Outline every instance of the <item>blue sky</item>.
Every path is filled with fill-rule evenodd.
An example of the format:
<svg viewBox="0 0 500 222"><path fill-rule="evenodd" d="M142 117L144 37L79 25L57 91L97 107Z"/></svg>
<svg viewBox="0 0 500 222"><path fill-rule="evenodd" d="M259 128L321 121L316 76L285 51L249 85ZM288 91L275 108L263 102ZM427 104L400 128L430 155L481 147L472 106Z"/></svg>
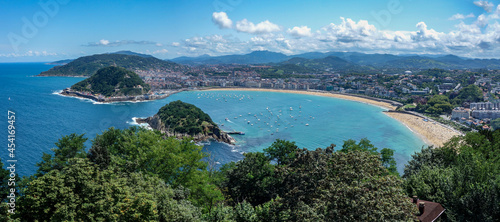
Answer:
<svg viewBox="0 0 500 222"><path fill-rule="evenodd" d="M368 0L348 1L326 0L308 1L288 0L284 1L238 0L127 1L88 1L66 0L14 1L0 0L0 62L54 61L60 59L75 58L86 55L127 50L150 54L162 59L184 56L242 54L257 50L267 50L289 54L295 54L313 51L355 51L369 53L416 54L453 54L467 57L490 58L500 58L500 0L488 1L450 0L446 1L418 0Z"/></svg>

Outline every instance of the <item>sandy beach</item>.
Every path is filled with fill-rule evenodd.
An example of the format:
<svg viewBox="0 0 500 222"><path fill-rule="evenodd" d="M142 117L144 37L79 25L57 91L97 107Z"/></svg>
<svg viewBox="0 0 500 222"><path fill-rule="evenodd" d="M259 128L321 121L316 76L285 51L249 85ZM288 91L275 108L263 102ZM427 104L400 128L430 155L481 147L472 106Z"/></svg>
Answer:
<svg viewBox="0 0 500 222"><path fill-rule="evenodd" d="M416 134L428 145L441 146L451 138L456 135L460 135L459 133L431 121L423 121L423 118L408 114L391 112L384 112L389 116L401 122ZM397 107L387 102L382 102L350 95L342 94L337 94L326 92L310 91L288 90L265 89L245 88L214 88L212 89L204 89L202 90L219 91L257 91L272 92L291 93L324 96L343 99L360 102L377 106L390 110L395 110Z"/></svg>
<svg viewBox="0 0 500 222"><path fill-rule="evenodd" d="M423 118L408 114L392 112L386 112L387 115L399 121L405 125L422 138L427 144L437 146L441 146L450 139L454 136L460 135L460 133L450 129L446 128L435 122L431 120L427 121L424 121Z"/></svg>

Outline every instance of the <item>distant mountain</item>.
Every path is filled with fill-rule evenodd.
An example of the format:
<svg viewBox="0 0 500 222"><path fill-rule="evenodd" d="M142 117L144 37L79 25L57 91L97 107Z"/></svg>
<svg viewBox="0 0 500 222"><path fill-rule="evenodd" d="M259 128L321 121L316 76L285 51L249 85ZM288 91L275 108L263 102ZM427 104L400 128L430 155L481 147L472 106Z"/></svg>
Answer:
<svg viewBox="0 0 500 222"><path fill-rule="evenodd" d="M130 55L111 53L113 54L100 54L82 57L74 60L67 64L60 66L56 66L46 71L39 74L39 76L89 76L93 74L101 68L112 66L117 66L132 70L168 69L169 70L181 70L185 67L173 62L161 60L154 57L147 57L135 55Z"/></svg>
<svg viewBox="0 0 500 222"><path fill-rule="evenodd" d="M75 59L67 59L65 60L61 60L47 63L45 64L52 65L64 65L74 60Z"/></svg>
<svg viewBox="0 0 500 222"><path fill-rule="evenodd" d="M143 54L130 51L117 51L119 52L109 53L110 54L115 54L128 55L132 55L139 56L145 58L153 58L153 56L151 55Z"/></svg>
<svg viewBox="0 0 500 222"><path fill-rule="evenodd" d="M500 69L500 60L496 59L473 59L463 58L453 55L421 55L411 54L403 55L381 54L368 54L356 52L311 52L288 56L281 53L266 51L256 51L251 53L243 55L237 55L215 56L204 55L197 57L180 57L170 60L183 64L195 65L214 64L270 64L274 63L293 64L309 68L322 69L326 67L341 69L351 69L360 71L378 68L417 69L439 68L444 69L476 69L480 68L495 69ZM351 64L345 64L341 61L330 58L323 61L320 60L333 56L341 59Z"/></svg>
<svg viewBox="0 0 500 222"><path fill-rule="evenodd" d="M322 72L326 70L339 71L358 71L367 70L372 67L361 66L343 59L336 56L328 56L324 58L315 59L295 58L279 63L280 64L292 64L306 68L310 70L314 70L318 72Z"/></svg>
<svg viewBox="0 0 500 222"><path fill-rule="evenodd" d="M107 97L116 96L133 96L146 94L150 90L150 86L144 82L137 74L124 68L112 66L108 67L102 68L90 77L75 84L70 88L73 90L83 92L88 92L95 95L100 94Z"/></svg>
<svg viewBox="0 0 500 222"><path fill-rule="evenodd" d="M236 55L216 56L214 57L206 55L201 56L197 57L181 57L173 59L171 61L183 64L195 65L210 64L253 64L272 63L276 63L284 61L288 59L287 55L280 53L273 52L267 51L255 51L248 54L242 55Z"/></svg>

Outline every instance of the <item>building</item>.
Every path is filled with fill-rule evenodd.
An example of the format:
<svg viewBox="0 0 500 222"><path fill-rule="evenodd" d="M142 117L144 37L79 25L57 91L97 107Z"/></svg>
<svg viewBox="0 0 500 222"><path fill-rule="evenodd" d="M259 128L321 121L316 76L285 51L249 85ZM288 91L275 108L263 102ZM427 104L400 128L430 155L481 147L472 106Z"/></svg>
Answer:
<svg viewBox="0 0 500 222"><path fill-rule="evenodd" d="M419 213L417 216L419 221L424 222L432 222L436 220L441 217L443 219L445 219L443 214L445 211L441 204L433 202L418 199L415 195L412 202L417 205L418 209L419 209Z"/></svg>
<svg viewBox="0 0 500 222"><path fill-rule="evenodd" d="M451 119L458 120L463 119L461 118L469 119L470 117L470 110L459 107L452 110L452 114Z"/></svg>

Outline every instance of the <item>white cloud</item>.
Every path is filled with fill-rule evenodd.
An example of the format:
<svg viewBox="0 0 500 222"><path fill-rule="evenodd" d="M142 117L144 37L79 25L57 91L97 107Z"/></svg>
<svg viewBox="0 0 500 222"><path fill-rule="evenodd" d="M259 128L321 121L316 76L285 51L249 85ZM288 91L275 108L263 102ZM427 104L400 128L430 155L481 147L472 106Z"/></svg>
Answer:
<svg viewBox="0 0 500 222"><path fill-rule="evenodd" d="M102 39L98 42L91 42L81 46L95 47L99 46L112 47L127 45L133 45L131 44L138 45L154 45L160 47L163 45L160 43L155 42L151 41L145 41L125 40L117 40L113 42L112 42L108 40Z"/></svg>
<svg viewBox="0 0 500 222"><path fill-rule="evenodd" d="M212 21L218 25L221 29L227 28L228 29L232 28L232 20L228 18L227 14L224 12L213 12L212 17Z"/></svg>
<svg viewBox="0 0 500 222"><path fill-rule="evenodd" d="M178 42L172 42L172 46L176 47L180 46L180 43Z"/></svg>
<svg viewBox="0 0 500 222"><path fill-rule="evenodd" d="M487 13L492 12L494 5L494 4L487 1L475 1L474 3L475 5L480 7L484 9Z"/></svg>
<svg viewBox="0 0 500 222"><path fill-rule="evenodd" d="M483 14L482 14L479 16L478 17L476 21L476 25L477 24L482 27L486 26L488 23L488 18Z"/></svg>
<svg viewBox="0 0 500 222"><path fill-rule="evenodd" d="M23 53L16 53L0 54L0 57L34 57L51 56L56 56L59 54L55 53L48 52L46 51L29 50Z"/></svg>
<svg viewBox="0 0 500 222"><path fill-rule="evenodd" d="M458 13L449 18L449 20L462 20L468 18L473 18L476 16L472 13L468 14L469 15L465 15Z"/></svg>
<svg viewBox="0 0 500 222"><path fill-rule="evenodd" d="M166 49L161 49L159 50L154 51L150 54L164 54L168 53L168 50Z"/></svg>
<svg viewBox="0 0 500 222"><path fill-rule="evenodd" d="M108 45L109 44L109 40L102 39L98 42L102 45Z"/></svg>
<svg viewBox="0 0 500 222"><path fill-rule="evenodd" d="M236 30L240 32L243 32L253 34L262 34L280 31L281 29L278 25L274 24L267 20L259 23L256 25L246 19L237 22L236 25Z"/></svg>
<svg viewBox="0 0 500 222"><path fill-rule="evenodd" d="M290 28L286 31L291 35L297 37L302 37L311 36L311 28L309 28L306 26L302 26L300 27L296 26L291 29Z"/></svg>

